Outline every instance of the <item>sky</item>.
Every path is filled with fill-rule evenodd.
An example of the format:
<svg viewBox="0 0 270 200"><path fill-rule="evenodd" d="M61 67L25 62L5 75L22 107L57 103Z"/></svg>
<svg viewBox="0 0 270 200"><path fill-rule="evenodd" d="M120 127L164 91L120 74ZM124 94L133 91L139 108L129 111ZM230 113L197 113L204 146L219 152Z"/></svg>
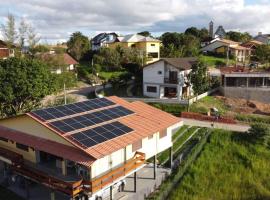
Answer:
<svg viewBox="0 0 270 200"><path fill-rule="evenodd" d="M90 0L16 0L0 0L0 24L5 24L7 13L12 13L15 17L18 25L22 17L31 24L41 36L42 42L49 43L54 43L66 41L74 31L79 31L91 38L101 32L116 32L120 34L129 34L147 30L151 32L153 36L158 36L165 32L183 32L187 28L193 26L200 28L207 28L211 19L216 27L222 24L226 31L232 30L237 31L248 32L255 36L259 32L270 33L270 0Z"/></svg>

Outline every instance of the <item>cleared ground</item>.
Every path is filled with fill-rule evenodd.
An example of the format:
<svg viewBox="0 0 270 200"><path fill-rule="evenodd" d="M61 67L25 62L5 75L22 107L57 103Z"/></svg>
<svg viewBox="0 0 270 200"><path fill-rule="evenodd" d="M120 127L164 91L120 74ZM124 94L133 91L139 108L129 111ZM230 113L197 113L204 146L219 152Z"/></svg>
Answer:
<svg viewBox="0 0 270 200"><path fill-rule="evenodd" d="M217 199L221 200L234 199L270 199L270 175L269 171L270 161L270 150L263 146L251 143L245 134L241 133L235 133L227 131L217 130L211 135L209 143L207 143L198 159L191 166L181 182L171 195L169 199L175 200L202 199Z"/></svg>

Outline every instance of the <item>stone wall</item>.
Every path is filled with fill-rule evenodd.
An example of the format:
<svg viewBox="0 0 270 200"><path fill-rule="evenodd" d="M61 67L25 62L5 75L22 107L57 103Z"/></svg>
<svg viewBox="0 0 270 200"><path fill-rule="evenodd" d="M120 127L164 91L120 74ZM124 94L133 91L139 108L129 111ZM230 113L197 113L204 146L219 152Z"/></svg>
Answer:
<svg viewBox="0 0 270 200"><path fill-rule="evenodd" d="M248 100L252 100L259 101L265 103L270 103L270 88L248 88L242 87L244 88L238 87L225 87L227 88L221 87L221 90L220 90L225 97L240 98L242 98Z"/></svg>

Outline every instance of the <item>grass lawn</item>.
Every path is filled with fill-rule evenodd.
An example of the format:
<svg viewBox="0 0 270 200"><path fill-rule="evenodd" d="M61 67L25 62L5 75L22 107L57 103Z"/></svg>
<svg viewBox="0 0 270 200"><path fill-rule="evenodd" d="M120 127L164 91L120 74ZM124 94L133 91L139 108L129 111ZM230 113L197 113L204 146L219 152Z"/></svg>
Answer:
<svg viewBox="0 0 270 200"><path fill-rule="evenodd" d="M9 190L1 186L0 187L0 199L3 200L25 200L25 199L16 195L16 194Z"/></svg>
<svg viewBox="0 0 270 200"><path fill-rule="evenodd" d="M198 127L192 127L186 131L181 137L180 135L180 138L176 140L173 144L173 150L176 151L182 144L183 146L183 144L194 132Z"/></svg>
<svg viewBox="0 0 270 200"><path fill-rule="evenodd" d="M269 171L270 161L270 150L263 146L249 142L244 133L237 133L221 130L215 130L210 137L210 141L205 146L199 157L190 167L178 186L171 194L169 199L176 200L186 200L193 199L197 200L216 199L220 200L235 199L270 199L270 175Z"/></svg>
<svg viewBox="0 0 270 200"><path fill-rule="evenodd" d="M207 56L203 55L205 56L201 56L202 61L206 63L208 65L206 66L212 67L219 66L223 65L222 66L226 65L227 62L226 58L223 58L211 56ZM230 59L229 62L229 64L234 64L235 62L235 61Z"/></svg>
<svg viewBox="0 0 270 200"><path fill-rule="evenodd" d="M116 77L122 75L122 74L126 74L128 72L124 71L117 71L113 72L99 72L99 77L100 77L106 80L109 80L111 77L116 76Z"/></svg>
<svg viewBox="0 0 270 200"><path fill-rule="evenodd" d="M175 138L176 138L184 131L188 128L188 125L183 125L177 132L173 134L172 139L174 142Z"/></svg>
<svg viewBox="0 0 270 200"><path fill-rule="evenodd" d="M218 99L213 96L207 96L202 99L194 103L190 106L190 111L192 112L196 112L200 113L205 114L209 111L209 109L214 107L217 108L222 115L226 113L229 109L222 101Z"/></svg>

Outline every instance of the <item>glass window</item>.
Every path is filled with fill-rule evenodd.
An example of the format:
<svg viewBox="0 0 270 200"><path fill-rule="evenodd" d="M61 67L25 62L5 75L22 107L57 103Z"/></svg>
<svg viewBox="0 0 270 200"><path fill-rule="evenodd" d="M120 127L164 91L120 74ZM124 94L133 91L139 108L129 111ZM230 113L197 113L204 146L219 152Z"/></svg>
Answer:
<svg viewBox="0 0 270 200"><path fill-rule="evenodd" d="M151 46L155 46L155 44L151 44Z"/></svg>
<svg viewBox="0 0 270 200"><path fill-rule="evenodd" d="M154 93L158 92L157 91L157 87L153 86L147 86L147 92Z"/></svg>

